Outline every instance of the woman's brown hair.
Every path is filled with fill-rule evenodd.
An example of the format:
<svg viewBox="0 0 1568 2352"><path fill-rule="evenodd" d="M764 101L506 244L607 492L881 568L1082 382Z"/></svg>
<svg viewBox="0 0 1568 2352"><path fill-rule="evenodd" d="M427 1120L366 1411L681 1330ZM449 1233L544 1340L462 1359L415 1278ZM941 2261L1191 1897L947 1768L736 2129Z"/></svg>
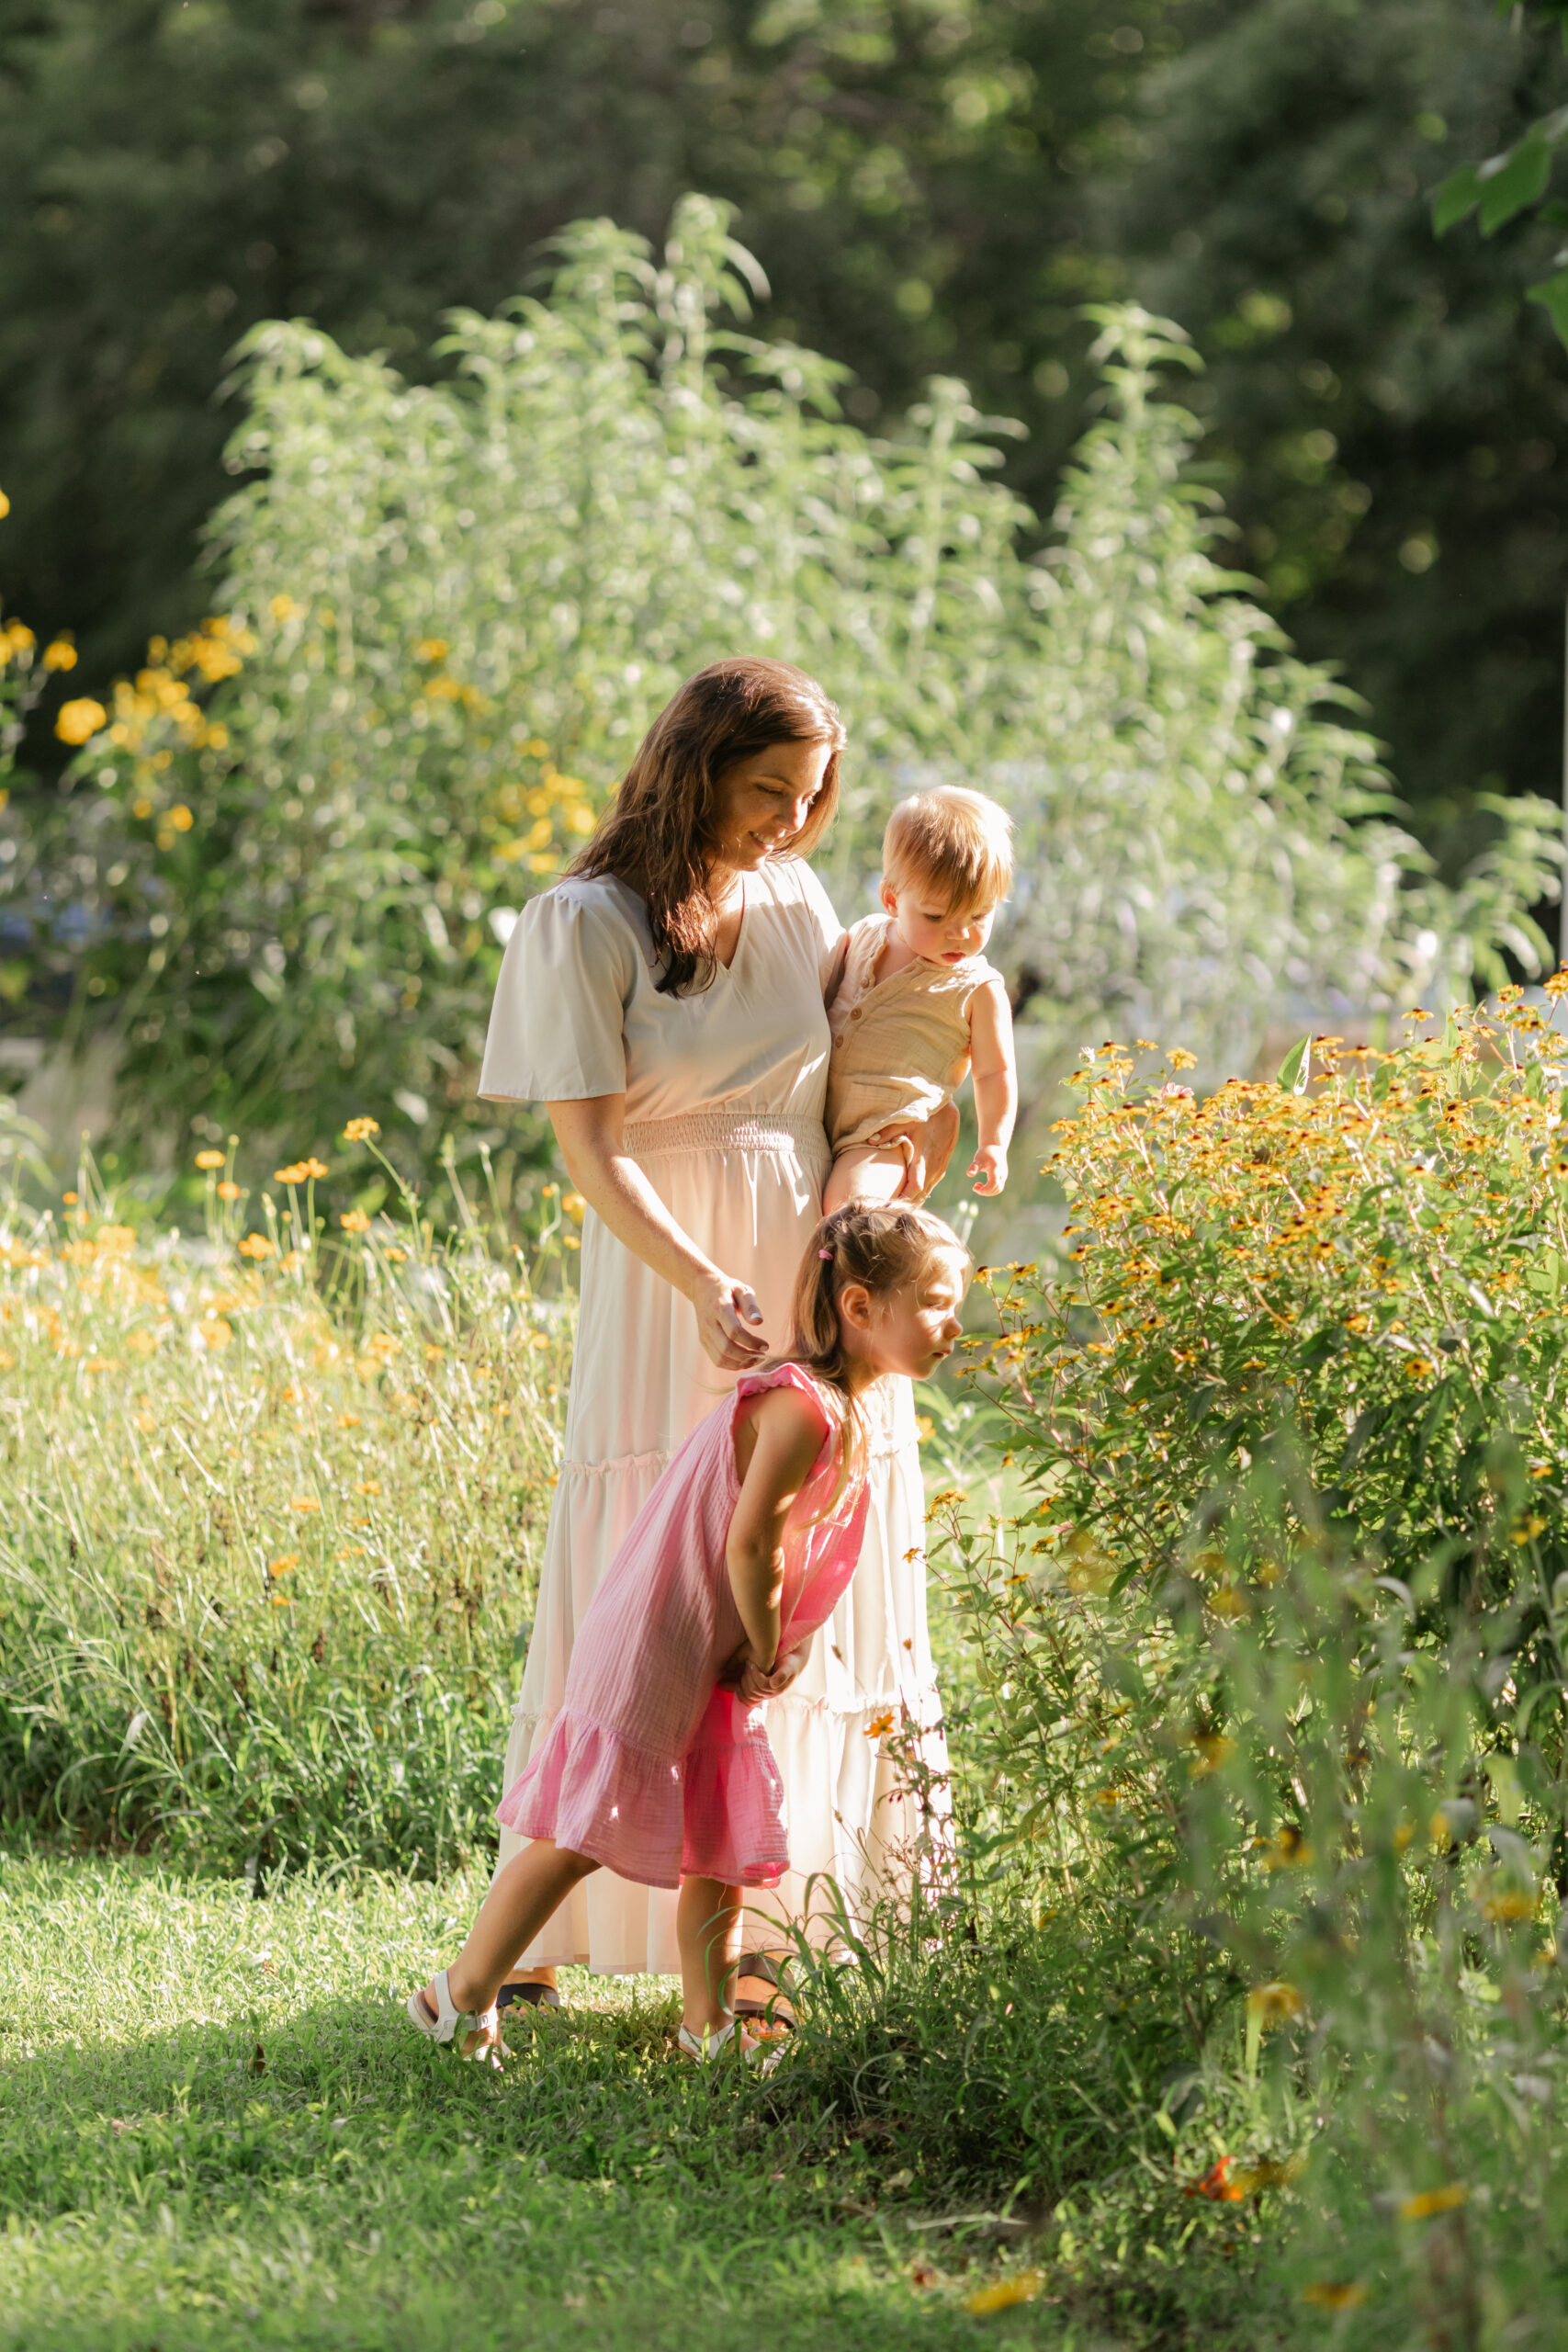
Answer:
<svg viewBox="0 0 1568 2352"><path fill-rule="evenodd" d="M845 1396L847 1411L842 1492L860 1484L865 1476L866 1431L862 1409L847 1387L848 1363L840 1332L839 1297L846 1284L862 1284L874 1300L920 1281L940 1258L954 1260L964 1269L965 1282L973 1265L967 1250L948 1225L921 1206L894 1203L887 1204L848 1204L821 1220L812 1236L797 1274L792 1304L792 1335L788 1347L771 1363L800 1363Z"/></svg>
<svg viewBox="0 0 1568 2352"><path fill-rule="evenodd" d="M567 870L572 876L613 875L634 888L646 900L653 944L661 964L659 991L677 995L708 987L717 967L713 944L717 916L708 889L707 866L716 846L724 777L739 762L781 742L825 741L831 747L821 786L790 851L808 856L836 813L840 754L847 738L840 713L815 679L791 664L759 657L741 657L717 662L688 679L653 722L593 836Z"/></svg>

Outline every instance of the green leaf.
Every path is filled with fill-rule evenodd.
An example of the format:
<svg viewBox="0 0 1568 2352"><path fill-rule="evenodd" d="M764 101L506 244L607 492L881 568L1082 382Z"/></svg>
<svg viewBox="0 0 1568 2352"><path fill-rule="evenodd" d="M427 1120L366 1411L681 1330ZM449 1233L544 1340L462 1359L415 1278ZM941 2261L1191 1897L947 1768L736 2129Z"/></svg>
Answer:
<svg viewBox="0 0 1568 2352"><path fill-rule="evenodd" d="M1475 166L1466 164L1449 175L1436 190L1432 201L1434 233L1440 237L1474 209L1481 199L1483 187Z"/></svg>
<svg viewBox="0 0 1568 2352"><path fill-rule="evenodd" d="M1299 1093L1304 1091L1310 1071L1311 1040L1310 1035L1303 1038L1287 1057L1277 1073L1277 1082L1282 1089Z"/></svg>
<svg viewBox="0 0 1568 2352"><path fill-rule="evenodd" d="M1481 204L1479 226L1483 236L1488 236L1527 207L1538 201L1545 191L1551 165L1551 146L1534 131L1501 157L1479 167L1478 176L1486 183Z"/></svg>
<svg viewBox="0 0 1568 2352"><path fill-rule="evenodd" d="M1527 288L1528 299L1546 308L1560 342L1568 349L1568 266Z"/></svg>

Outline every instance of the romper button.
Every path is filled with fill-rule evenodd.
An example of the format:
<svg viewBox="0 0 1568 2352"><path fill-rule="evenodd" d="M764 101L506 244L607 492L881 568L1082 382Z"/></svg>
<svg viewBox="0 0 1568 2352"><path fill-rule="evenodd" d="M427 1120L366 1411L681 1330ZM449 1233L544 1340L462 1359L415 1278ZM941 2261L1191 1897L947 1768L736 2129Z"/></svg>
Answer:
<svg viewBox="0 0 1568 2352"><path fill-rule="evenodd" d="M857 1006L852 1010L851 1016L851 1020L859 1020L862 1016L862 1008Z"/></svg>

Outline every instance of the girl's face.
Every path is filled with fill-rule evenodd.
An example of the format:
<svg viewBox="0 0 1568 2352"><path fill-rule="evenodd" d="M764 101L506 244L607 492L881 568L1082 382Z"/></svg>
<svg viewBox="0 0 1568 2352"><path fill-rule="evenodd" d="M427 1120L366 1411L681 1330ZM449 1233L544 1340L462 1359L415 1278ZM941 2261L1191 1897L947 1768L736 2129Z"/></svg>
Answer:
<svg viewBox="0 0 1568 2352"><path fill-rule="evenodd" d="M716 864L735 873L754 870L769 856L787 850L805 824L822 786L832 747L827 741L785 741L767 748L736 763L721 778L714 849Z"/></svg>
<svg viewBox="0 0 1568 2352"><path fill-rule="evenodd" d="M874 1299L857 1284L845 1291L840 1304L847 1319L857 1327L864 1352L876 1363L879 1374L897 1374L918 1379L926 1378L950 1355L963 1329L959 1313L966 1287L965 1262L945 1253L933 1259L918 1283Z"/></svg>
<svg viewBox="0 0 1568 2352"><path fill-rule="evenodd" d="M904 945L918 958L950 967L980 954L988 942L997 908L943 910L941 894L913 882L897 890L885 881L881 890L882 903Z"/></svg>

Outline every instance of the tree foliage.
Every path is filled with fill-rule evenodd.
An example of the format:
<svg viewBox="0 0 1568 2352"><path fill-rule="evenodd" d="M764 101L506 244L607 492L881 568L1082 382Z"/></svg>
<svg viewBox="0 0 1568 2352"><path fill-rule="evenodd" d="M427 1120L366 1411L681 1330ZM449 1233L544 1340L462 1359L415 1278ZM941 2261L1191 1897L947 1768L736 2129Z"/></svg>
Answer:
<svg viewBox="0 0 1568 2352"><path fill-rule="evenodd" d="M759 273L710 199L686 199L660 263L636 235L587 222L562 237L551 296L453 319L442 379L420 387L299 325L255 331L230 461L248 477L213 525L228 609L97 701L77 697L66 795L17 802L16 919L31 925L39 995L67 999L66 1035L106 1027L123 1046L122 1125L152 1140L169 1126L325 1134L359 1110L397 1104L420 1133L492 1119L471 1097L501 945L519 898L563 865L681 676L737 646L784 654L818 671L844 708L854 749L842 817L824 863L847 916L870 886L891 800L933 773L981 785L1014 808L1024 848L1019 899L998 942L1054 1049L1112 1011L1145 1008L1234 1051L1280 987L1382 1006L1415 987L1450 990L1503 947L1538 956L1526 910L1549 882L1540 811L1520 805L1503 850L1460 896L1430 888L1417 845L1392 822L1371 741L1345 724L1332 680L1299 662L1210 551L1217 519L1184 472L1193 424L1159 392L1162 370L1194 357L1179 331L1134 310L1105 314L1101 350L1111 414L1085 442L1044 562L1031 514L996 477L1008 421L980 418L959 382L937 378L897 436L871 437L839 413L840 369L813 353L742 331Z"/></svg>

